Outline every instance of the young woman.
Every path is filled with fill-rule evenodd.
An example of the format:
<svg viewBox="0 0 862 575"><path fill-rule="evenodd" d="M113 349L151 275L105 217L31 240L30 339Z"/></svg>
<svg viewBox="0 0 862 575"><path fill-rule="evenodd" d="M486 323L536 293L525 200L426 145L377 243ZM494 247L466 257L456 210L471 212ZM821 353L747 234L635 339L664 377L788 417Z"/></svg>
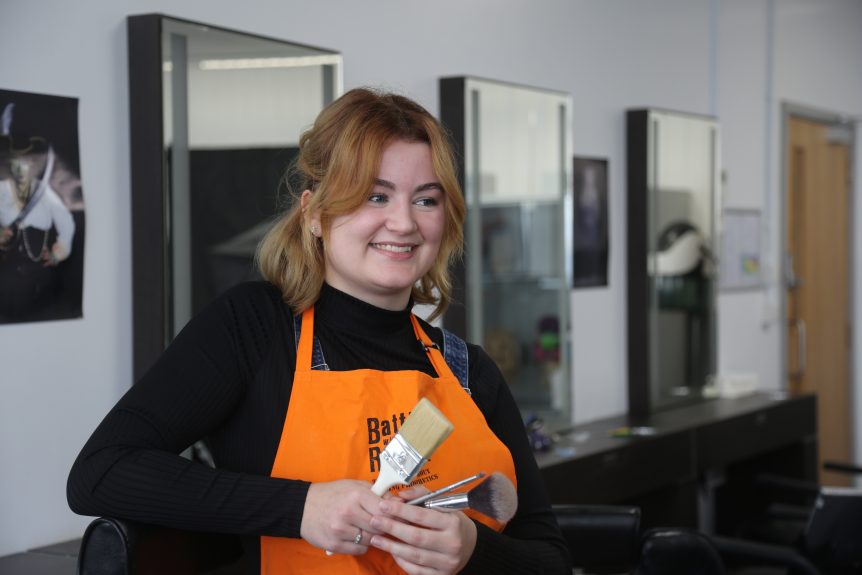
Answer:
<svg viewBox="0 0 862 575"><path fill-rule="evenodd" d="M570 573L569 557L552 513L515 404L499 371L479 346L466 345L467 370L458 378L439 351L453 340L410 312L415 303L435 304L435 317L444 311L450 299L449 263L460 254L465 207L454 171L451 149L439 124L423 107L401 96L360 89L350 91L325 109L301 139L297 170L304 181L302 194L261 243L257 259L266 282L241 284L221 296L186 326L147 374L114 407L84 447L69 476L68 499L73 511L183 528L242 534L249 573ZM456 427L423 469L413 488L380 499L369 488L379 472L379 455L421 396L429 398ZM517 485L518 512L506 526L475 513L447 513L404 504L405 499L479 472L503 472ZM214 469L176 455L201 437L208 440L216 465Z"/></svg>

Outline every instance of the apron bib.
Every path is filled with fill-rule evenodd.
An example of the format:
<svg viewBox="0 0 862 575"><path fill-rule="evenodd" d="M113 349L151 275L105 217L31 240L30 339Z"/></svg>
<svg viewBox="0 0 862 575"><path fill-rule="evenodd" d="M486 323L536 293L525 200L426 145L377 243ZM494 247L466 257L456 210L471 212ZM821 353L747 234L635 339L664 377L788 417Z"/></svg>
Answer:
<svg viewBox="0 0 862 575"><path fill-rule="evenodd" d="M501 472L516 484L514 465L509 450L489 429L483 415L446 364L440 352L411 314L415 334L425 346L438 378L416 371L383 371L367 369L348 371L319 371L311 368L314 307L304 311L291 397L271 476L317 482L356 478L373 483L379 472L379 456L421 397L426 397L439 408L454 425L454 431L440 446L411 484L422 484L431 491L481 471L486 473ZM263 536L261 540L261 574L320 573L354 574L403 573L388 553L375 548L360 556L330 555L301 539ZM468 510L468 515L500 532L505 525Z"/></svg>

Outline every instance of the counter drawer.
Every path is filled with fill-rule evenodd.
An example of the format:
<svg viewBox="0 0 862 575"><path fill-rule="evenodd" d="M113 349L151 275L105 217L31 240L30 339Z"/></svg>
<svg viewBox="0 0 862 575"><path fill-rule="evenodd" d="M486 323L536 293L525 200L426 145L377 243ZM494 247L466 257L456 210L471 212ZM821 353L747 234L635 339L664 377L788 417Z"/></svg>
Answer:
<svg viewBox="0 0 862 575"><path fill-rule="evenodd" d="M618 447L546 466L541 469L552 503L591 504L611 504L631 498L658 488L690 479L694 476L690 431L655 437L627 440Z"/></svg>

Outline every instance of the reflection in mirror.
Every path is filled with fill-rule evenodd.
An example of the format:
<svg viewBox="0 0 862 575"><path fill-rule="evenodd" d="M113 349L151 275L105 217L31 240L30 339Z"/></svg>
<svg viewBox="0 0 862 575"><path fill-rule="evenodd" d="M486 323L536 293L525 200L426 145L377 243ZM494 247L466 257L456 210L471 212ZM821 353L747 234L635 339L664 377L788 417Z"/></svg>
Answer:
<svg viewBox="0 0 862 575"><path fill-rule="evenodd" d="M716 370L716 286L718 219L721 213L718 180L718 125L713 118L663 111L647 110L629 112L629 151L630 155L629 218L643 221L628 231L642 247L630 251L630 301L630 330L635 326L630 335L630 367L639 371L630 373L631 384L642 381L645 389L632 394L645 404L632 408L636 412L644 412L697 398ZM644 292L640 292L637 273L645 278ZM645 306L637 306L638 297L646 295ZM645 355L644 363L631 359L633 355ZM637 332L642 322L645 333Z"/></svg>
<svg viewBox="0 0 862 575"><path fill-rule="evenodd" d="M467 339L482 345L498 365L523 413L538 415L557 428L570 424L569 305L571 230L568 205L570 201L570 97L563 93L473 78L448 78L441 80L441 117L454 137L462 163L463 184L468 206L465 263L461 275L466 306L453 306L444 317L447 328L467 334Z"/></svg>
<svg viewBox="0 0 862 575"><path fill-rule="evenodd" d="M319 111L341 93L341 56L335 52L156 15L129 17L132 150L135 287L135 373L137 377L193 315L226 288L256 276L253 264L254 249L283 201L289 199L284 173L296 154L300 133L311 125Z"/></svg>

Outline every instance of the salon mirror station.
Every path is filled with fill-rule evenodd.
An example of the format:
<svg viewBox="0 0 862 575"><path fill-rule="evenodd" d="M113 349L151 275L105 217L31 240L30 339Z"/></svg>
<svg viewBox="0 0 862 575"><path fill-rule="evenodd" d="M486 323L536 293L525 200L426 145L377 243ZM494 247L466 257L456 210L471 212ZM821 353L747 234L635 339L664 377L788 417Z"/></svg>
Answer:
<svg viewBox="0 0 862 575"><path fill-rule="evenodd" d="M443 321L446 327L483 346L500 368L523 414L542 417L550 427L570 426L571 408L570 325L569 297L571 281L571 98L567 93L471 77L456 77L440 79L441 119L453 135L468 208L464 263L456 272L457 283L465 293L455 299L466 304L452 306Z"/></svg>
<svg viewBox="0 0 862 575"><path fill-rule="evenodd" d="M159 282L162 290L134 291L135 377L139 377L187 321L214 297L236 283L257 277L253 264L254 249L280 207L289 199L283 177L297 150L299 134L312 123L320 110L342 93L342 57L336 52L159 15L143 15L128 17L132 174L134 286Z"/></svg>
<svg viewBox="0 0 862 575"><path fill-rule="evenodd" d="M719 126L715 118L671 111L644 109L627 112L628 178L628 296L629 410L632 415L646 415L652 411L703 399L703 391L716 371L716 294L721 205L720 188Z"/></svg>

